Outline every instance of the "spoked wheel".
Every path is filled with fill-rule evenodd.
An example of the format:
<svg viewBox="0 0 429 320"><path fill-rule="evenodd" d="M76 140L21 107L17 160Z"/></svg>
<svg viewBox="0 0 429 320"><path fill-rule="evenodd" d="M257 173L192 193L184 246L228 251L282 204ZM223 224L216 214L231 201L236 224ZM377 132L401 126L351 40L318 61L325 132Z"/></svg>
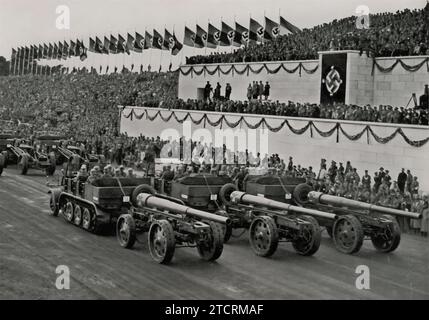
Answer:
<svg viewBox="0 0 429 320"><path fill-rule="evenodd" d="M72 203L70 201L66 203L64 211L64 216L67 221L71 223L72 221L73 223L74 215L74 207Z"/></svg>
<svg viewBox="0 0 429 320"><path fill-rule="evenodd" d="M74 218L73 222L76 226L80 226L82 222L82 208L78 205L76 205L74 211Z"/></svg>
<svg viewBox="0 0 429 320"><path fill-rule="evenodd" d="M278 246L278 232L277 227L274 221L271 217L266 216L262 216L255 219L252 223L250 227L249 236L249 240L253 250L258 256L267 257L271 256L276 250Z"/></svg>
<svg viewBox="0 0 429 320"><path fill-rule="evenodd" d="M223 240L224 234L221 225L215 222L207 222L210 226L210 232L205 239L197 244L197 249L199 254L201 258L207 261L214 261L218 259L221 255L223 250Z"/></svg>
<svg viewBox="0 0 429 320"><path fill-rule="evenodd" d="M393 251L397 249L400 243L401 238L401 234L400 227L396 219L392 216L384 215L381 217L391 221L391 224L380 232L372 236L371 235L371 240L375 248L379 251L384 253L388 253Z"/></svg>
<svg viewBox="0 0 429 320"><path fill-rule="evenodd" d="M223 237L223 243L227 243L230 239L231 238L233 229L231 224L227 225L223 225L221 226ZM218 210L215 214L229 218L229 217L226 211L222 210Z"/></svg>
<svg viewBox="0 0 429 320"><path fill-rule="evenodd" d="M125 215L121 215L117 221L116 228L116 233L119 244L123 247L129 249L133 247L135 243L136 239L136 229L135 222L132 216L128 214L123 214Z"/></svg>
<svg viewBox="0 0 429 320"><path fill-rule="evenodd" d="M171 224L166 220L161 220L159 221L154 221L150 227L148 238L150 253L154 260L161 264L168 264L172 259L174 255L175 247L175 236L173 228Z"/></svg>
<svg viewBox="0 0 429 320"><path fill-rule="evenodd" d="M92 215L89 209L88 208L84 208L82 214L82 228L88 231L90 231L92 228Z"/></svg>
<svg viewBox="0 0 429 320"><path fill-rule="evenodd" d="M337 219L333 227L333 237L334 243L336 247L339 251L347 254L351 254L355 253L359 251L363 243L364 235L362 226L359 220L355 216L349 215L345 215L347 216L342 216Z"/></svg>
<svg viewBox="0 0 429 320"><path fill-rule="evenodd" d="M50 196L50 200L49 204L50 208L50 214L53 216L57 217L59 213L59 209L57 205L55 200L55 196L53 192L51 192Z"/></svg>
<svg viewBox="0 0 429 320"><path fill-rule="evenodd" d="M319 224L315 218L311 216L300 216L300 220L301 219L306 221L310 223L304 227L300 236L297 240L292 242L292 244L297 253L304 256L310 256L317 252L320 246L321 240L321 230Z"/></svg>

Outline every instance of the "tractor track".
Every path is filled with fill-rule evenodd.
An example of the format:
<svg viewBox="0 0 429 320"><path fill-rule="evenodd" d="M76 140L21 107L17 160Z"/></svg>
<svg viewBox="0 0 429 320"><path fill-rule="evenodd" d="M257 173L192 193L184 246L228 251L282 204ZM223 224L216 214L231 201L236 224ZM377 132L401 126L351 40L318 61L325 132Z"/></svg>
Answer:
<svg viewBox="0 0 429 320"><path fill-rule="evenodd" d="M399 249L388 255L377 253L369 242L365 242L361 252L353 256L344 255L336 251L330 239L324 235L320 250L312 257L301 257L294 252L291 244L282 243L272 258L266 259L255 256L248 245L246 234L224 246L223 256L216 262L210 263L201 261L195 249L177 249L171 266L158 265L150 258L145 235L141 237L134 250L126 250L120 247L114 235L96 236L67 223L62 217L55 218L49 215L46 177L39 175L19 176L14 168L7 168L0 178L0 298L7 299L218 299L429 299L429 240L416 236L404 235ZM358 265L367 265L371 272L371 290L358 290L355 286L356 277L355 270ZM55 270L60 264L70 267L71 290L58 290L55 286L56 275Z"/></svg>

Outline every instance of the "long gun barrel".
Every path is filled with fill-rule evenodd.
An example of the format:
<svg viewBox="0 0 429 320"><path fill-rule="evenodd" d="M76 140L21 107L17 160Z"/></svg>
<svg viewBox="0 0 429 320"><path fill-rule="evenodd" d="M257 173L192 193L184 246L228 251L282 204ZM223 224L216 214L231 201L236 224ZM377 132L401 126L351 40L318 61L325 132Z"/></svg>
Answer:
<svg viewBox="0 0 429 320"><path fill-rule="evenodd" d="M231 193L231 200L234 202L249 204L260 206L264 206L268 208L280 210L285 210L289 212L293 212L301 214L309 215L321 218L324 218L332 220L337 218L336 214L329 213L307 208L300 207L277 201L265 198L258 196L251 195L244 192L235 191Z"/></svg>
<svg viewBox="0 0 429 320"><path fill-rule="evenodd" d="M141 206L156 208L162 210L167 210L174 213L188 215L200 218L201 219L208 220L223 224L230 224L230 219L222 216L210 213L188 207L153 195L145 193L141 193L138 197L139 201L141 201Z"/></svg>
<svg viewBox="0 0 429 320"><path fill-rule="evenodd" d="M358 201L330 195L324 194L320 192L315 192L313 191L308 194L309 201L315 204L329 205L341 207L345 207L358 209L372 211L392 215L407 217L415 219L419 219L423 216L418 213L411 212L390 208L379 206Z"/></svg>

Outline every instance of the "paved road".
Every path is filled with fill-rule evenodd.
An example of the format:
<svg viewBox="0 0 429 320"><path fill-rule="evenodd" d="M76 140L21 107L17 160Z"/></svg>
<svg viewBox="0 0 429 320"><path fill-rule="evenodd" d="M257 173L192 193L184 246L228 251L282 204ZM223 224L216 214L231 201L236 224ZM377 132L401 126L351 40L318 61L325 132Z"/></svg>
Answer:
<svg viewBox="0 0 429 320"><path fill-rule="evenodd" d="M209 263L200 260L195 249L178 249L170 266L158 265L151 259L144 236L133 251L120 248L114 236L96 236L68 224L61 218L49 216L46 179L31 170L30 176L19 176L13 168L8 168L0 178L0 299L218 299L429 299L429 240L420 237L405 235L398 250L388 255L377 253L369 242L365 243L360 253L353 256L343 255L335 250L329 238L325 233L320 250L312 257L302 257L295 254L290 244L283 244L271 259L257 258L248 246L245 235L232 240L224 249L223 255L217 262ZM71 275L71 290L57 290L55 286L56 275L55 270L58 265L68 265ZM358 265L367 265L370 271L370 290L357 290L355 284L357 275L355 271Z"/></svg>

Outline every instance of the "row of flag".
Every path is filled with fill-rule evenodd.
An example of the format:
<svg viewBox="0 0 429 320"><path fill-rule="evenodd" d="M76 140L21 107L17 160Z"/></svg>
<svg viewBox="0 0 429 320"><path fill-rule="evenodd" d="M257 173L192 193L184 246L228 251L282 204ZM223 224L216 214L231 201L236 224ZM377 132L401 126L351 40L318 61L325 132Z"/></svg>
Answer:
<svg viewBox="0 0 429 320"><path fill-rule="evenodd" d="M87 57L87 51L98 54L117 54L124 53L129 54L133 52L141 53L145 50L150 49L168 50L173 55L177 55L182 49L184 45L196 48L210 48L215 49L219 46L234 46L239 47L258 42L271 41L279 36L296 33L301 30L287 21L281 15L278 23L266 17L264 26L251 17L248 28L235 21L235 29L222 21L220 30L209 22L207 30L197 24L195 31L185 26L184 37L183 44L178 40L174 32L170 33L166 28L163 35L154 28L153 33L146 31L142 34L137 32L123 36L119 34L116 36L113 35L101 37L90 37L88 48L85 45L82 40L70 41L61 41L63 42L27 46L12 49L12 59L15 63L15 66L20 64L15 61L30 61L45 59L49 60L54 59L65 60L71 57L79 57L83 62Z"/></svg>

